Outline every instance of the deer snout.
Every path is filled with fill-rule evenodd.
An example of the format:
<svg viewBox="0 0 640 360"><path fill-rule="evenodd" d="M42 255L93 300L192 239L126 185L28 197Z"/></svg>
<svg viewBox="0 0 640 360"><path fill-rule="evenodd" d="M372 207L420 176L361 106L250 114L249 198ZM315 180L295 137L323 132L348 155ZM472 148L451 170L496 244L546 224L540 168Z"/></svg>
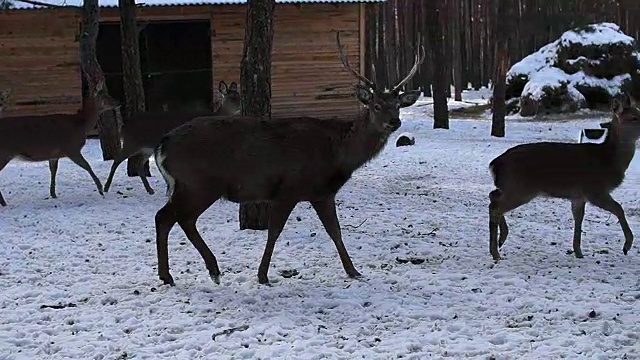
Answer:
<svg viewBox="0 0 640 360"><path fill-rule="evenodd" d="M390 125L388 126L394 129L392 130L397 130L401 125L401 121L399 117L397 118L391 118L388 123Z"/></svg>

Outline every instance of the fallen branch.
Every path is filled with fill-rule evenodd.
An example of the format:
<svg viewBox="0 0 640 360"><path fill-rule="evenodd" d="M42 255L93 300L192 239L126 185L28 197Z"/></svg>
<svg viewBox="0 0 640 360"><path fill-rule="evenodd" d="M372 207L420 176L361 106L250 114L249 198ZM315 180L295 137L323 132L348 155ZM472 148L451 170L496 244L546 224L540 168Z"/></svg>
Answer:
<svg viewBox="0 0 640 360"><path fill-rule="evenodd" d="M242 326L226 329L222 331L215 333L211 336L212 340L214 340L215 342L216 337L220 336L221 335L229 335L235 332L248 330L247 329L250 327L247 325L242 325Z"/></svg>
<svg viewBox="0 0 640 360"><path fill-rule="evenodd" d="M367 219L363 220L360 224L356 226L352 225L344 225L345 228L350 227L348 228L356 229L362 226L368 219L367 217Z"/></svg>

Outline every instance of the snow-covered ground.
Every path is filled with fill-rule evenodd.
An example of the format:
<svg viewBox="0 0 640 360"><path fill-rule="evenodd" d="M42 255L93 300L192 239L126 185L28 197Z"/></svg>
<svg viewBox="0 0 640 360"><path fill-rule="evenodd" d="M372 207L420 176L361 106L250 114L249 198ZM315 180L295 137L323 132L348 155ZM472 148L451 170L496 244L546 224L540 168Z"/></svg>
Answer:
<svg viewBox="0 0 640 360"><path fill-rule="evenodd" d="M100 198L87 174L67 160L61 161L58 177L58 199L48 199L48 171L46 163L13 162L0 173L0 187L9 205L0 209L0 359L423 359L427 358L530 359L639 359L640 351L640 243L626 257L622 253L622 233L615 218L589 205L584 224L583 249L586 258L578 260L571 253L572 221L569 202L539 199L507 215L512 233L501 252L505 259L495 265L488 252L487 205L492 183L487 167L490 160L509 147L522 142L545 140L577 141L580 128L597 125L601 118L555 122L508 121L506 138L490 138L488 120L451 120L451 130L433 130L428 98L403 113L404 124L397 134L407 131L416 135L416 146L396 148L391 142L379 157L359 170L339 194L339 215L347 248L364 279L352 281L345 276L334 247L308 203L297 205L276 247L270 273L271 287L258 285L256 276L267 233L237 230L237 204L217 202L200 218L199 228L218 260L223 273L220 286L211 282L199 255L177 226L170 235L170 262L177 286L162 286L157 278L153 217L165 201L164 185L152 163L154 196L147 195L138 179L125 177L125 165L119 169L110 193ZM613 194L626 209L631 228L640 234L640 159L631 163L626 182ZM97 140L91 140L83 150L101 180L106 179L111 162L101 161ZM300 275L282 278L281 271L296 269ZM60 310L43 305L63 305Z"/></svg>

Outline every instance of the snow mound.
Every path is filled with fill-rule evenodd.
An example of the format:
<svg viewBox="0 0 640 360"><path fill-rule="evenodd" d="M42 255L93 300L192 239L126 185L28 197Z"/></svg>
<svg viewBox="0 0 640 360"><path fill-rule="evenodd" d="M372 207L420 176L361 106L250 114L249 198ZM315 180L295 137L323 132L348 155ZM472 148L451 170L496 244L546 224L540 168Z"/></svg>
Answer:
<svg viewBox="0 0 640 360"><path fill-rule="evenodd" d="M609 103L611 98L621 93L636 88L640 72L640 54L635 49L635 39L623 33L618 25L604 22L572 29L563 33L559 39L542 47L536 52L526 57L512 66L507 74L507 99L520 98L521 116L533 116L541 113L574 112L586 106L595 107Z"/></svg>

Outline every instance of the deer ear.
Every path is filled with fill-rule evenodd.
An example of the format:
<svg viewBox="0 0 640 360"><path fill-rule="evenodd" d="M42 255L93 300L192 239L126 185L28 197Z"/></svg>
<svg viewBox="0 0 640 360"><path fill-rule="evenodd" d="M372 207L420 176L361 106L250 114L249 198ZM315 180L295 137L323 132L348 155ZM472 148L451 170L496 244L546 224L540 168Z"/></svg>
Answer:
<svg viewBox="0 0 640 360"><path fill-rule="evenodd" d="M398 97L399 105L402 108L407 107L412 105L417 101L420 96L420 90L412 90L414 91L409 91L405 92Z"/></svg>
<svg viewBox="0 0 640 360"><path fill-rule="evenodd" d="M236 82L232 82L230 86L229 87L229 91L233 92L237 92L238 90L238 86Z"/></svg>
<svg viewBox="0 0 640 360"><path fill-rule="evenodd" d="M356 95L359 101L365 105L369 105L372 99L373 95L370 90L370 89L362 85L359 84L355 86L356 91Z"/></svg>
<svg viewBox="0 0 640 360"><path fill-rule="evenodd" d="M228 91L228 87L226 83L222 80L219 83L219 90L221 93L226 95Z"/></svg>

